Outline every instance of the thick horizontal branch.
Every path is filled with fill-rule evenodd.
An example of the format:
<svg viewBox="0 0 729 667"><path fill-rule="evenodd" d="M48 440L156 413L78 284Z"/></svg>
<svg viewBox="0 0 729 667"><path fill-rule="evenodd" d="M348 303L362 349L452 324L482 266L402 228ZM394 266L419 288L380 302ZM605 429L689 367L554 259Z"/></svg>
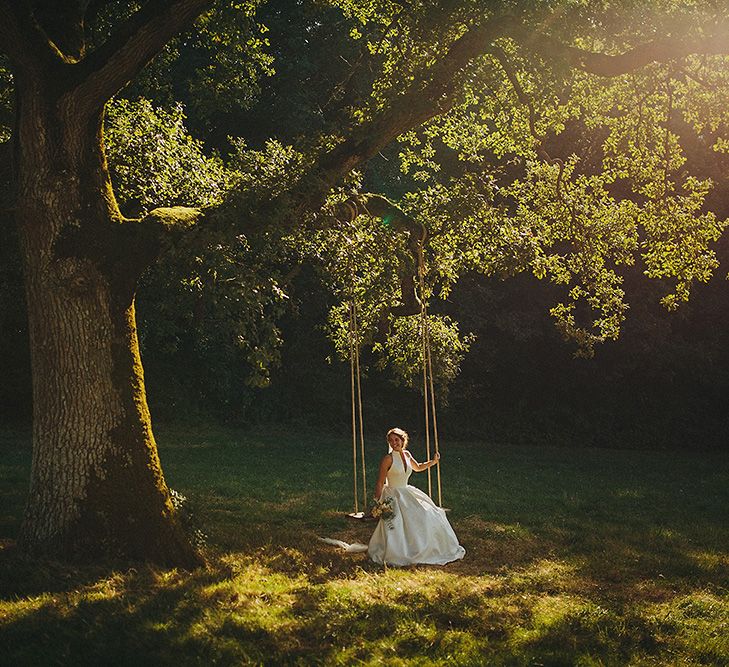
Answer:
<svg viewBox="0 0 729 667"><path fill-rule="evenodd" d="M722 54L729 54L729 23L724 22L711 27L710 32L702 36L665 36L636 46L620 54L608 54L590 51L567 45L544 33L532 30L516 20L509 20L504 23L505 34L525 47L551 57L558 57L575 68L603 77L616 77L639 69L655 62L665 62L695 54L717 55Z"/></svg>
<svg viewBox="0 0 729 667"><path fill-rule="evenodd" d="M529 28L512 17L495 17L468 31L453 42L445 55L431 68L421 74L406 92L392 100L388 108L370 121L354 129L351 135L321 159L322 182L331 186L342 176L377 154L398 136L449 110L454 104L460 76L474 59L496 51L495 43L499 38L510 37L525 47L535 50L550 58L560 58L572 66L597 75L611 77L639 69L653 62L665 61L693 54L729 54L729 25L723 24L713 27L710 34L700 37L664 37L635 47L621 54L613 55L588 51L567 45L552 37Z"/></svg>
<svg viewBox="0 0 729 667"><path fill-rule="evenodd" d="M152 210L143 218L137 223L146 227L156 229L160 233L177 233L188 229L196 225L203 215L203 211L197 208L183 207L179 206L177 207L163 207Z"/></svg>
<svg viewBox="0 0 729 667"><path fill-rule="evenodd" d="M111 270L111 275L129 278L129 288L132 292L136 287L138 277L167 250L176 245L196 228L197 224L204 216L204 212L199 209L183 207L157 208L141 219L129 220L114 227L110 240L112 246L104 259L106 264Z"/></svg>
<svg viewBox="0 0 729 667"><path fill-rule="evenodd" d="M352 197L337 206L335 210L335 216L340 219L347 220L352 220L361 214L379 218L396 231L408 231L416 243L426 238L428 232L423 225L412 218L393 202L383 195L372 193L362 193Z"/></svg>
<svg viewBox="0 0 729 667"><path fill-rule="evenodd" d="M143 218L136 220L129 220L120 226L122 235L130 239L131 249L125 249L125 253L142 257L145 266L149 264L167 247L173 245L197 225L204 215L201 209L185 207L155 208Z"/></svg>
<svg viewBox="0 0 729 667"><path fill-rule="evenodd" d="M110 224L101 228L85 226L81 227L69 226L59 236L54 245L55 258L73 257L88 259L110 270L110 275L131 276L134 280L151 264L165 248L176 243L197 224L204 214L200 209L180 207L154 209L142 219L129 219L123 222Z"/></svg>

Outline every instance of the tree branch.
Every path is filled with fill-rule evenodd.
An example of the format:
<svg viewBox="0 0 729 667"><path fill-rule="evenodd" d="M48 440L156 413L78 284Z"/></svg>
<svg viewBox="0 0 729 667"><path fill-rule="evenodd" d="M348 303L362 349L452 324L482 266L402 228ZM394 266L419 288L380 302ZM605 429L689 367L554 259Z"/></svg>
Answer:
<svg viewBox="0 0 729 667"><path fill-rule="evenodd" d="M385 224L397 232L404 232L408 234L407 244L411 259L401 264L398 271L401 288L402 304L389 309L393 315L402 316L419 314L422 310L422 303L417 293L416 284L416 273L423 268L423 245L428 233L424 226L409 216L393 202L379 194L366 193L354 196L342 203L337 205L332 214L339 220L353 222L360 214L382 219Z"/></svg>
<svg viewBox="0 0 729 667"><path fill-rule="evenodd" d="M575 68L603 77L614 77L634 71L654 62L664 62L681 58L694 54L716 55L729 53L729 23L725 22L712 27L710 32L702 36L665 36L634 47L620 54L614 55L590 51L566 45L553 37L530 29L516 20L508 20L505 24L506 30L504 35L512 38L524 47L534 50L542 54L560 58Z"/></svg>
<svg viewBox="0 0 729 667"><path fill-rule="evenodd" d="M67 226L54 243L54 253L57 258L70 257L84 257L107 267L117 267L121 275L137 275L147 268L166 247L175 244L197 224L204 214L200 209L182 207L156 208L141 219L128 219L123 222L109 225L100 230L95 228Z"/></svg>
<svg viewBox="0 0 729 667"><path fill-rule="evenodd" d="M160 233L168 234L187 230L194 226L203 215L202 209L176 206L174 207L163 207L157 208L151 211L136 224L145 225L155 229Z"/></svg>
<svg viewBox="0 0 729 667"><path fill-rule="evenodd" d="M195 208L179 207L158 208L151 211L142 219L128 220L118 227L122 236L128 239L133 246L133 253L123 252L124 257L139 255L144 257L145 266L153 261L164 248L175 243L191 229L195 227L204 214L202 210Z"/></svg>
<svg viewBox="0 0 729 667"><path fill-rule="evenodd" d="M455 102L456 92L462 72L477 57L493 53L499 60L520 102L528 107L530 132L537 143L537 150L542 158L561 167L556 187L559 196L563 167L562 161L552 159L546 152L537 133L533 104L522 88L504 53L496 44L497 39L510 36L525 47L556 55L575 67L602 76L616 76L642 67L652 62L673 59L693 53L729 53L729 43L720 36L721 28L715 35L681 41L671 38L655 40L618 55L596 53L568 46L549 36L530 31L522 24L509 17L496 17L465 33L452 43L446 55L434 66L417 78L407 91L393 100L388 109L372 120L356 129L350 136L323 157L319 163L319 188L312 188L305 198L308 204L315 204L344 175L376 154L398 136L449 110ZM408 245L415 264L400 269L403 305L392 310L398 314L415 314L421 312L422 306L415 287L415 272L421 265L424 228L406 215L393 203L380 195L363 195L350 199L339 206L336 215L354 218L362 212L389 220L393 225L409 232Z"/></svg>
<svg viewBox="0 0 729 667"><path fill-rule="evenodd" d="M461 74L474 59L496 51L494 43L498 38L511 37L523 46L564 60L574 67L600 76L613 77L638 69L652 62L672 60L696 53L713 54L729 54L729 23L718 24L704 37L665 37L635 47L622 54L614 55L593 52L566 45L554 38L529 28L514 18L504 16L491 19L465 33L452 43L447 53L438 63L418 77L408 90L393 100L388 109L369 122L359 127L345 140L323 157L320 163L322 180L330 187L342 176L375 155L398 136L449 110L455 102L455 95Z"/></svg>
<svg viewBox="0 0 729 667"><path fill-rule="evenodd" d="M388 109L368 123L361 126L348 138L321 159L321 171L324 182L331 186L342 176L375 155L398 136L411 129L420 125L452 108L461 73L473 59L487 52L490 44L503 33L504 24L502 19L498 18L486 22L480 26L469 30L453 42L445 56L413 82L408 90L393 100Z"/></svg>
<svg viewBox="0 0 729 667"><path fill-rule="evenodd" d="M536 113L532 99L526 93L520 83L516 72L509 61L503 49L497 46L492 46L492 52L499 62L511 85L520 104L527 107L529 118L528 123L530 133L535 142L535 149L539 157L546 162L550 164L556 164L559 168L559 172L556 184L556 192L559 198L562 199L561 190L561 184L565 166L563 161L558 158L552 158L544 146L545 137L537 132L536 125Z"/></svg>
<svg viewBox="0 0 729 667"><path fill-rule="evenodd" d="M77 77L77 91L87 102L97 105L103 104L136 75L174 36L191 23L212 4L212 0L167 0L158 3L151 0L116 30L106 42L78 64Z"/></svg>
<svg viewBox="0 0 729 667"><path fill-rule="evenodd" d="M46 70L47 75L53 65L58 65L62 63L61 54L54 47L33 17L27 3L16 0L0 0L0 50L7 54L17 72L22 74Z"/></svg>
<svg viewBox="0 0 729 667"><path fill-rule="evenodd" d="M33 0L33 16L50 42L64 60L70 63L76 63L84 54L85 47L84 30L84 17L88 4L88 0L65 0L61 3L56 0Z"/></svg>

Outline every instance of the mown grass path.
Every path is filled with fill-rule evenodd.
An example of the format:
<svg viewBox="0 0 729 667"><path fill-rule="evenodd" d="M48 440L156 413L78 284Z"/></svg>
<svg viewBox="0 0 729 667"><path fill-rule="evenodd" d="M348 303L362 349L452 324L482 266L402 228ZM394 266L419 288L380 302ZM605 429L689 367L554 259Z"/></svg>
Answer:
<svg viewBox="0 0 729 667"><path fill-rule="evenodd" d="M729 665L729 467L724 453L648 452L521 447L470 442L444 444L442 465L444 504L467 554L465 560L444 567L380 568L361 555L348 556L316 540L319 535L366 542L374 525L349 522L342 515L351 509L351 462L347 440L290 431L251 432L161 429L158 438L168 483L187 497L196 523L207 534L209 566L193 573L151 568L120 569L110 565L80 568L19 559L14 547L29 469L28 437L6 432L0 439L0 664L92 664L177 665L199 664L630 665ZM384 443L370 438L368 468L372 482ZM411 479L423 489L426 477L422 474ZM415 458L425 458L413 442Z"/></svg>

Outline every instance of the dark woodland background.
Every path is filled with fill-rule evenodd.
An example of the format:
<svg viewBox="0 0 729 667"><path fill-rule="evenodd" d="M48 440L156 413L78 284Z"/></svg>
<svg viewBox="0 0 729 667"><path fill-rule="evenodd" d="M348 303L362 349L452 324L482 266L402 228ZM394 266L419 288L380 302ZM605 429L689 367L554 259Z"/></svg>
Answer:
<svg viewBox="0 0 729 667"><path fill-rule="evenodd" d="M462 365L462 372L441 402L440 425L445 438L481 438L510 443L622 447L702 449L724 446L729 430L726 396L729 392L729 301L723 274L696 289L689 304L670 314L658 303L662 285L644 280L637 268L628 286L631 306L620 341L600 345L593 359L575 358L573 345L562 340L547 312L555 296L551 286L526 275L503 280L472 276L464 279L446 303L447 311L477 338ZM245 383L248 372L243 359L231 365L215 347L206 355L181 345L175 353L147 348L143 350L151 411L162 422L211 420L235 424L282 424L349 433L349 366L333 359L333 348L321 329L329 305L312 272L302 271L291 297L300 306L282 319L282 363L273 370L269 388L252 388ZM0 357L4 359L0 395L4 423L31 424L31 395L28 347L18 266L6 264L3 273ZM370 366L364 381L365 417L368 430L381 430L393 423L405 424L417 435L422 428L421 395L393 384L387 373ZM144 312L144 294L140 295L140 310ZM3 243L3 254L12 247Z"/></svg>

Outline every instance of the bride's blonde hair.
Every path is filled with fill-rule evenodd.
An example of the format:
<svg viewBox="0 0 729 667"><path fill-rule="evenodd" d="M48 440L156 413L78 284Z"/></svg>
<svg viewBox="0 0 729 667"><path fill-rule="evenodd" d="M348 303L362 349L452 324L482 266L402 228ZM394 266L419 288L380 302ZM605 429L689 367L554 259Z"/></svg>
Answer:
<svg viewBox="0 0 729 667"><path fill-rule="evenodd" d="M389 447L389 437L391 434L395 434L399 436L403 439L403 448L407 447L409 439L408 433L400 428L396 427L389 430L386 435L386 441Z"/></svg>

